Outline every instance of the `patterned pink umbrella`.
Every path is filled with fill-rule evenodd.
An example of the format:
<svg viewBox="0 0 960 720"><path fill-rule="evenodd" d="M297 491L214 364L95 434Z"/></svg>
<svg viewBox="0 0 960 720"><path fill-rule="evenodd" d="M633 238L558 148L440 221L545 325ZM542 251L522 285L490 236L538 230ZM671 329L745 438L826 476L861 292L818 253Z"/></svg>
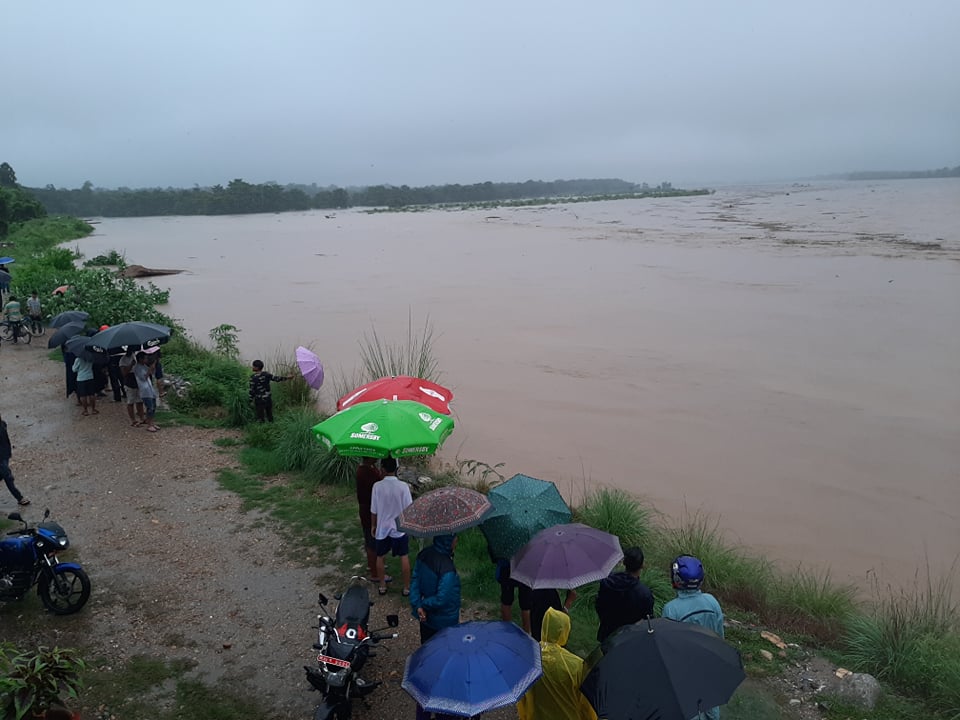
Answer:
<svg viewBox="0 0 960 720"><path fill-rule="evenodd" d="M401 513L398 519L398 529L414 537L425 537L455 533L479 524L492 510L492 505L485 495L472 489L455 486L447 486L430 491L419 497Z"/></svg>

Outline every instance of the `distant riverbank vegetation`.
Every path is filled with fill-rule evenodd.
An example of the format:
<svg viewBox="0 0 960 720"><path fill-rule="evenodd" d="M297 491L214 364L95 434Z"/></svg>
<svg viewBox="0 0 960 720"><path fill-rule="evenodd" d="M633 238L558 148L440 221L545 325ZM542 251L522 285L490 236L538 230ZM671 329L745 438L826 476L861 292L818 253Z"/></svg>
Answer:
<svg viewBox="0 0 960 720"><path fill-rule="evenodd" d="M841 174L840 178L848 180L877 180L900 179L920 179L941 178L960 177L960 165L953 167L943 167L938 169L914 171L859 171Z"/></svg>
<svg viewBox="0 0 960 720"><path fill-rule="evenodd" d="M87 217L126 217L172 215L223 215L310 210L315 209L333 210L360 207L394 210L423 208L436 206L489 207L517 204L529 205L603 199L618 199L709 194L709 189L688 190L676 189L667 181L654 186L617 179L594 179L511 182L434 185L421 187L378 185L359 188L321 187L315 185L265 183L253 184L235 178L225 186L182 188L104 189L87 182L75 190L50 186L28 189L49 213Z"/></svg>

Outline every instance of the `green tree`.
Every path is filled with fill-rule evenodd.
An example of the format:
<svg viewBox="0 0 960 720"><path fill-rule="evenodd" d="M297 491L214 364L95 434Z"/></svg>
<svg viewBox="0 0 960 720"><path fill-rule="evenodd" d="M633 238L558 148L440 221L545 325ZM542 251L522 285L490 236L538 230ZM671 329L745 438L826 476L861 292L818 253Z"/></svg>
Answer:
<svg viewBox="0 0 960 720"><path fill-rule="evenodd" d="M18 187L18 184L15 171L9 163L3 162L0 166L0 187L14 188Z"/></svg>

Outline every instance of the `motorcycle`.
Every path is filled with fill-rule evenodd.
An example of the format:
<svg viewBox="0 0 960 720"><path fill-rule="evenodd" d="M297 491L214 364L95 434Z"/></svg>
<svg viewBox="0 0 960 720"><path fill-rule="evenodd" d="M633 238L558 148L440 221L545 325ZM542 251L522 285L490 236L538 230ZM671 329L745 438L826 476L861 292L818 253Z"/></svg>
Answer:
<svg viewBox="0 0 960 720"><path fill-rule="evenodd" d="M57 615L67 615L78 612L88 600L91 590L90 580L79 564L58 561L57 552L65 550L70 546L65 529L56 522L47 521L51 512L47 508L42 521L34 527L29 526L18 512L12 512L6 518L23 523L23 528L6 532L6 537L0 540L0 601L20 601L35 584L39 598L48 610Z"/></svg>
<svg viewBox="0 0 960 720"><path fill-rule="evenodd" d="M354 576L346 593L334 597L339 601L334 619L329 618L328 600L323 593L319 593L319 603L323 610L318 616L318 640L312 647L318 651L316 667L304 666L308 681L312 687L322 693L324 701L315 711L314 720L349 720L352 714L352 699L367 697L381 682L366 681L359 674L368 658L375 654L373 646L382 640L398 637L398 633L381 633L399 625L399 615L386 615L388 627L368 632L369 611L372 604L368 591L364 584L368 580Z"/></svg>

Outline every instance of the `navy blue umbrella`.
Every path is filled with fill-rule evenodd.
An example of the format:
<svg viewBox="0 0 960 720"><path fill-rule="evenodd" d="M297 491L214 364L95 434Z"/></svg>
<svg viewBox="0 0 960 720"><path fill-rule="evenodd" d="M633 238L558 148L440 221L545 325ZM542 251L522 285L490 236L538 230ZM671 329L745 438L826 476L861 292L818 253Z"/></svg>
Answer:
<svg viewBox="0 0 960 720"><path fill-rule="evenodd" d="M726 704L745 677L740 653L714 632L698 625L661 618L626 626L610 636L603 646L604 654L582 683L581 690L600 717L616 718L620 720L685 720L718 705Z"/></svg>
<svg viewBox="0 0 960 720"><path fill-rule="evenodd" d="M110 327L97 333L90 338L89 349L95 353L105 356L125 352L129 346L144 348L153 347L167 342L171 334L171 328L158 324L143 322L125 322Z"/></svg>
<svg viewBox="0 0 960 720"><path fill-rule="evenodd" d="M109 356L97 354L88 348L89 341L93 339L85 335L79 334L68 339L63 345L63 350L74 355L74 356L99 365L103 365L109 363Z"/></svg>
<svg viewBox="0 0 960 720"><path fill-rule="evenodd" d="M48 325L54 328L60 328L71 322L83 322L90 318L90 314L84 311L73 310L62 312L50 318Z"/></svg>

